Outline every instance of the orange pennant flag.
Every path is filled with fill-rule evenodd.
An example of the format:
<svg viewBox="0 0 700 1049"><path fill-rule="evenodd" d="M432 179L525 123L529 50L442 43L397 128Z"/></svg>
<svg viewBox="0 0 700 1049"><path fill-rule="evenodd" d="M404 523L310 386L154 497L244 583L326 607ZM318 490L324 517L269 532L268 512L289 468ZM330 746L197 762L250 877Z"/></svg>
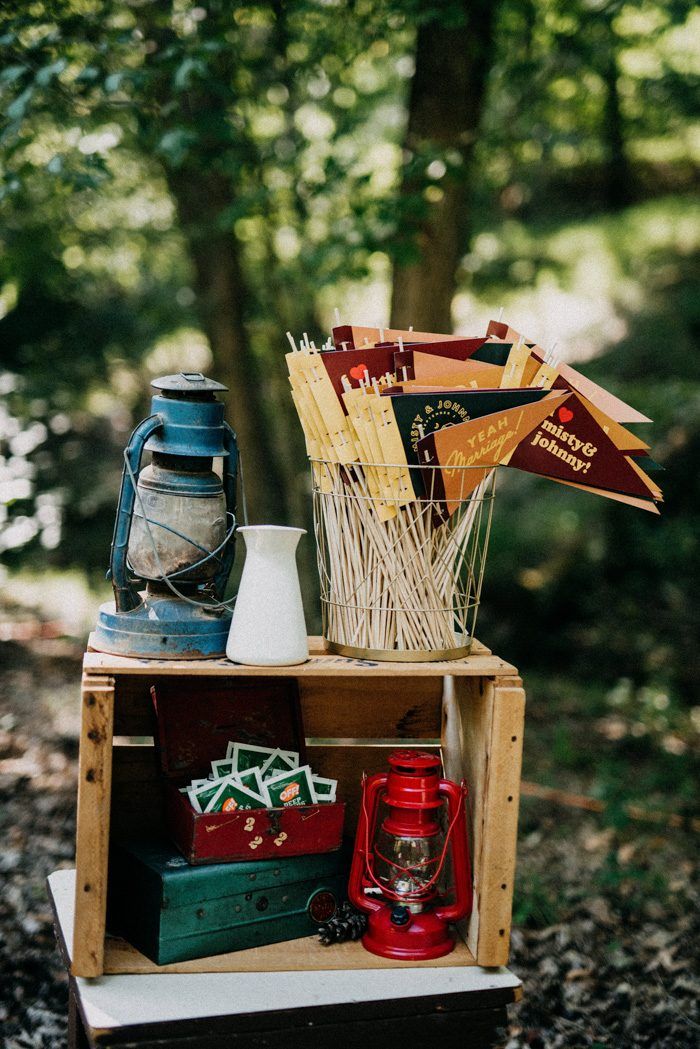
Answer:
<svg viewBox="0 0 700 1049"><path fill-rule="evenodd" d="M506 457L548 416L571 395L567 392L553 391L538 401L456 424L430 434L418 442L416 447L418 462L423 465L436 467L431 483L431 497L444 504L444 517L451 516L463 500L473 492L490 471Z"/></svg>

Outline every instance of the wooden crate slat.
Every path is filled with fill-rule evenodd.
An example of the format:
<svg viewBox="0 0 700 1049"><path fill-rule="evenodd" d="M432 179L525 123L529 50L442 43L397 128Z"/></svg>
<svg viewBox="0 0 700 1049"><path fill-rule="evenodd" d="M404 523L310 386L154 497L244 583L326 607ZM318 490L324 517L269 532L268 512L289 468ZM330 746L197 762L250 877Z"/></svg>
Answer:
<svg viewBox="0 0 700 1049"><path fill-rule="evenodd" d="M493 687L490 754L486 785L485 812L482 835L478 941L476 955L481 965L504 965L508 960L516 855L523 731L524 727L525 694L517 678L512 684Z"/></svg>
<svg viewBox="0 0 700 1049"><path fill-rule="evenodd" d="M98 976L103 970L103 954L107 893L107 863L110 827L109 819L112 764L112 748L114 697L114 684L110 678L83 689L82 698L77 824L80 829L76 847L76 908L73 971L86 976Z"/></svg>
<svg viewBox="0 0 700 1049"><path fill-rule="evenodd" d="M302 716L306 735L311 737L406 738L438 738L440 733L442 678L402 678L400 689L392 679L378 678L370 683L363 680L343 678L313 678L300 681Z"/></svg>
<svg viewBox="0 0 700 1049"><path fill-rule="evenodd" d="M379 677L370 683L358 678L333 678L313 677L299 681L303 724L307 736L320 737L437 738L440 733L442 678L404 677L399 689L391 678ZM132 676L118 676L116 683L114 731L116 735L148 737L154 735L155 725L149 690L152 683L158 686L159 674ZM229 682L235 690L235 680L233 676Z"/></svg>
<svg viewBox="0 0 700 1049"><path fill-rule="evenodd" d="M238 666L225 659L197 660L150 660L113 655L90 650L85 654L83 666L86 673L131 675L144 674L195 676L204 674L212 676L293 676L300 679L315 677L442 677L446 675L469 676L511 676L517 673L514 667L492 654L483 646L474 641L474 654L461 660L414 663L374 662L314 651L307 662L294 667L260 667Z"/></svg>
<svg viewBox="0 0 700 1049"><path fill-rule="evenodd" d="M120 745L113 748L112 814L113 830L122 837L128 837L130 833L163 829L162 802L162 780L154 747L150 745ZM307 744L307 759L314 772L338 780L338 798L346 802L345 834L353 835L356 827L361 793L361 777L364 770L368 775L386 770L388 754L395 748L403 745L403 740L395 739L376 744L367 742L351 745L317 744L312 741ZM421 740L420 748L439 749L439 745Z"/></svg>
<svg viewBox="0 0 700 1049"><path fill-rule="evenodd" d="M114 729L115 735L151 737L157 733L157 725L151 699L150 688L153 683L157 684L157 676L144 675L132 676L119 675L116 679Z"/></svg>
<svg viewBox="0 0 700 1049"><path fill-rule="evenodd" d="M484 679L450 678L445 680L443 703L442 753L446 776L457 782L464 780L468 787L467 820L472 868L474 900L471 917L458 924L460 934L476 957L480 913L479 903L482 866L482 841L484 824L487 817L485 806L488 763L488 743L491 733L491 698L492 682Z"/></svg>
<svg viewBox="0 0 700 1049"><path fill-rule="evenodd" d="M417 966L415 962L400 962L369 954L359 942L338 944L328 948L322 946L315 936L205 958L159 966L147 958L124 939L109 936L105 944L105 973L180 973L207 972L242 972L308 970L385 969ZM442 967L473 965L478 964L464 942L458 941L454 951L443 958L421 963L421 966Z"/></svg>

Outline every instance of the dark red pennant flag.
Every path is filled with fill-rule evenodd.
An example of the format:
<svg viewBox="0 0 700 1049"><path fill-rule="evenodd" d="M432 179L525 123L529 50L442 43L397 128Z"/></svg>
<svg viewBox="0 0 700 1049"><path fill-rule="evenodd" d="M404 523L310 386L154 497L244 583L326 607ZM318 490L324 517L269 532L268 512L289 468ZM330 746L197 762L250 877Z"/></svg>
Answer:
<svg viewBox="0 0 700 1049"><path fill-rule="evenodd" d="M550 478L648 499L655 488L652 482L645 483L643 477L628 461L624 452L620 451L576 394L572 395L520 443L510 457L509 466Z"/></svg>

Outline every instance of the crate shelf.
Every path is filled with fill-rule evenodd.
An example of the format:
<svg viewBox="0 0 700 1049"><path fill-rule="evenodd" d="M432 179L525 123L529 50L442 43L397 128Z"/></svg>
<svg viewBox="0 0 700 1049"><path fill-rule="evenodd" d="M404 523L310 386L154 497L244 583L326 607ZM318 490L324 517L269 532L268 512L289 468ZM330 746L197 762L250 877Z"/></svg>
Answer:
<svg viewBox="0 0 700 1049"><path fill-rule="evenodd" d="M466 780L470 789L470 832L474 881L474 912L460 928L461 941L453 954L426 965L500 966L507 963L514 873L525 696L516 669L476 642L467 659L435 663L375 663L324 653L321 639L311 638L309 662L296 667L239 667L225 660L141 660L88 651L84 657L76 862L76 898L72 971L79 976L134 972L277 971L284 969L401 968L405 963L373 957L357 943L324 948L309 938L159 968L124 941L105 935L109 835L163 832L159 769L154 748L150 686L173 675L221 681L283 676L298 680L308 759L315 770L339 780L339 796L347 801L346 834L354 834L362 769L370 773L385 769L387 748L409 745L440 749L447 777Z"/></svg>

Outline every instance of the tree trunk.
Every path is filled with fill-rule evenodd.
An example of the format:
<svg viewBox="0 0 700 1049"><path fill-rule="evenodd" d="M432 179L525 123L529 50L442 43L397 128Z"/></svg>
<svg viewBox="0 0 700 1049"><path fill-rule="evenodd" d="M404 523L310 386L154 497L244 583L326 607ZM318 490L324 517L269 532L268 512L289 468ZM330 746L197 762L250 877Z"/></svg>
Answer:
<svg viewBox="0 0 700 1049"><path fill-rule="evenodd" d="M420 24L417 35L415 72L411 86L407 132L405 142L406 155L399 204L402 245L410 258L395 261L391 321L392 327L414 327L425 330L451 331L451 308L459 262L467 247L470 223L469 200L472 183L473 151L483 106L486 82L492 59L492 38L496 0L462 0L448 9L459 13L459 25L444 26L446 9ZM446 175L432 185L432 196L442 193L441 199L426 202L424 191L431 183L424 170L434 156L445 155L449 150L459 162L449 163ZM416 156L426 160L419 173L415 171Z"/></svg>
<svg viewBox="0 0 700 1049"><path fill-rule="evenodd" d="M283 478L270 434L274 421L267 414L267 382L251 350L244 320L246 291L240 263L239 247L234 235L216 224L220 213L233 202L229 179L215 173L197 173L196 178L185 170L168 170L166 174L171 192L176 202L181 225L194 267L197 302L203 328L209 340L214 360L214 377L229 386L227 416L237 433L243 464L249 513L253 522L286 523L287 511Z"/></svg>
<svg viewBox="0 0 700 1049"><path fill-rule="evenodd" d="M618 70L615 49L614 29L609 24L609 55L603 74L606 91L605 99L603 136L607 146L607 156L606 189L608 206L615 211L631 204L632 196L631 172L625 149L623 119L618 88Z"/></svg>

